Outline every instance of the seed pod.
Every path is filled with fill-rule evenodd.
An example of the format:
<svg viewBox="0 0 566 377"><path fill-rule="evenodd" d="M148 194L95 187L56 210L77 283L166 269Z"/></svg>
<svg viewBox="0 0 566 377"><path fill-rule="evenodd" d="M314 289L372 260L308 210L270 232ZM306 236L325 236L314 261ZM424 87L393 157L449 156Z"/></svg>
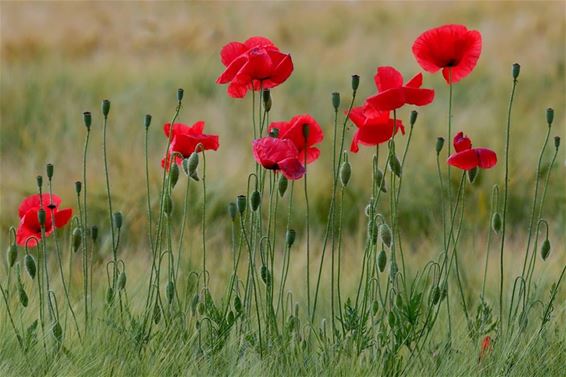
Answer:
<svg viewBox="0 0 566 377"><path fill-rule="evenodd" d="M360 79L359 75L352 75L351 83L353 92L354 91L357 91L358 87L359 87Z"/></svg>
<svg viewBox="0 0 566 377"><path fill-rule="evenodd" d="M195 315L197 306L199 302L199 295L197 294L196 293L191 301L191 311L193 315Z"/></svg>
<svg viewBox="0 0 566 377"><path fill-rule="evenodd" d="M379 302L376 300L374 300L372 304L372 312L374 316L377 314L379 307Z"/></svg>
<svg viewBox="0 0 566 377"><path fill-rule="evenodd" d="M512 67L512 75L514 80L516 80L519 76L520 72L520 68L521 68L519 64L518 63L514 63Z"/></svg>
<svg viewBox="0 0 566 377"><path fill-rule="evenodd" d="M343 186L346 187L348 184L351 177L351 165L348 161L344 161L340 169L340 179Z"/></svg>
<svg viewBox="0 0 566 377"><path fill-rule="evenodd" d="M553 124L554 116L554 110L551 108L547 108L546 113L546 120L548 125L551 126L552 122Z"/></svg>
<svg viewBox="0 0 566 377"><path fill-rule="evenodd" d="M280 197L283 197L288 187L288 179L283 175L281 175L278 182L278 190Z"/></svg>
<svg viewBox="0 0 566 377"><path fill-rule="evenodd" d="M502 227L502 219L500 214L498 213L500 212L495 212L492 217L491 225L494 232L499 233Z"/></svg>
<svg viewBox="0 0 566 377"><path fill-rule="evenodd" d="M111 304L114 298L114 291L112 287L108 287L106 294L106 302L107 304Z"/></svg>
<svg viewBox="0 0 566 377"><path fill-rule="evenodd" d="M18 287L19 295L19 299L21 304L24 308L28 306L28 302L29 302L27 294L21 284L19 284Z"/></svg>
<svg viewBox="0 0 566 377"><path fill-rule="evenodd" d="M16 261L17 257L17 248L16 244L11 244L8 248L6 253L7 263L9 267L13 267Z"/></svg>
<svg viewBox="0 0 566 377"><path fill-rule="evenodd" d="M175 293L175 287L173 282L171 281L169 281L166 287L166 296L169 303L170 305L172 301L173 301Z"/></svg>
<svg viewBox="0 0 566 377"><path fill-rule="evenodd" d="M305 123L302 127L302 133L305 140L307 140L310 134L310 131L309 124Z"/></svg>
<svg viewBox="0 0 566 377"><path fill-rule="evenodd" d="M80 181L76 181L75 184L75 193L76 191L77 195L81 195L80 194L82 190L82 182Z"/></svg>
<svg viewBox="0 0 566 377"><path fill-rule="evenodd" d="M150 114L146 114L144 118L144 126L146 129L147 130L150 126L152 118L152 116Z"/></svg>
<svg viewBox="0 0 566 377"><path fill-rule="evenodd" d="M261 203L261 194L257 191L253 191L250 197L250 206L253 212L257 211Z"/></svg>
<svg viewBox="0 0 566 377"><path fill-rule="evenodd" d="M38 219L39 223L41 226L45 226L46 217L46 213L44 209L42 208L41 207L38 211Z"/></svg>
<svg viewBox="0 0 566 377"><path fill-rule="evenodd" d="M197 305L197 311L199 315L203 315L205 312L205 305L201 302L200 301Z"/></svg>
<svg viewBox="0 0 566 377"><path fill-rule="evenodd" d="M394 153L390 153L389 165L394 174L398 177L400 177L402 172L402 168L400 162L397 157Z"/></svg>
<svg viewBox="0 0 566 377"><path fill-rule="evenodd" d="M391 247L392 241L392 237L391 230L387 224L383 223L379 225L379 235L383 243L389 248Z"/></svg>
<svg viewBox="0 0 566 377"><path fill-rule="evenodd" d="M193 176L195 174L199 164L199 155L195 150L189 157L187 163L187 171L189 176Z"/></svg>
<svg viewBox="0 0 566 377"><path fill-rule="evenodd" d="M266 112L269 112L271 109L272 105L272 101L269 89L264 89L262 94L264 107Z"/></svg>
<svg viewBox="0 0 566 377"><path fill-rule="evenodd" d="M72 234L72 244L73 252L77 252L80 246L82 238L82 234L79 228L77 227L73 229Z"/></svg>
<svg viewBox="0 0 566 377"><path fill-rule="evenodd" d="M239 296L235 296L234 301L234 308L238 314L242 312L242 304L241 300Z"/></svg>
<svg viewBox="0 0 566 377"><path fill-rule="evenodd" d="M442 151L445 140L443 137L437 137L435 148L437 155Z"/></svg>
<svg viewBox="0 0 566 377"><path fill-rule="evenodd" d="M104 99L101 106L102 112L104 117L107 118L108 115L110 110L110 102L108 99Z"/></svg>
<svg viewBox="0 0 566 377"><path fill-rule="evenodd" d="M92 116L90 112L84 112L83 115L83 119L85 126L88 129L86 130L90 130L90 129L92 122Z"/></svg>
<svg viewBox="0 0 566 377"><path fill-rule="evenodd" d="M177 101L180 102L182 101L184 94L184 89L180 88L177 91Z"/></svg>
<svg viewBox="0 0 566 377"><path fill-rule="evenodd" d="M260 275L263 282L268 286L270 286L271 282L271 276L267 266L263 265L262 264L260 271Z"/></svg>
<svg viewBox="0 0 566 377"><path fill-rule="evenodd" d="M237 215L237 207L235 203L234 202L230 202L228 205L228 213L232 221L235 221L235 219Z"/></svg>
<svg viewBox="0 0 566 377"><path fill-rule="evenodd" d="M388 322L390 327L394 327L395 325L396 319L394 313L390 311L388 314Z"/></svg>
<svg viewBox="0 0 566 377"><path fill-rule="evenodd" d="M239 209L240 214L242 214L245 212L247 203L246 196L244 195L238 195L237 198L237 202L236 200L238 211Z"/></svg>
<svg viewBox="0 0 566 377"><path fill-rule="evenodd" d="M35 259L30 254L26 254L24 258L24 265L27 272L29 276L33 279L35 278L36 274L36 266Z"/></svg>
<svg viewBox="0 0 566 377"><path fill-rule="evenodd" d="M410 124L411 128L415 124L417 119L418 113L417 111L413 110L410 114Z"/></svg>
<svg viewBox="0 0 566 377"><path fill-rule="evenodd" d="M118 278L117 283L118 290L122 290L125 288L127 280L127 277L125 271L123 271L119 274Z"/></svg>
<svg viewBox="0 0 566 377"><path fill-rule="evenodd" d="M91 237L93 242L96 242L98 235L98 227L95 225L94 224L91 228Z"/></svg>
<svg viewBox="0 0 566 377"><path fill-rule="evenodd" d="M230 310L227 316L227 322L229 326L232 326L235 320L235 318L234 313Z"/></svg>
<svg viewBox="0 0 566 377"><path fill-rule="evenodd" d="M560 141L562 139L558 136L555 136L554 138L554 142L555 148L557 151L560 145Z"/></svg>
<svg viewBox="0 0 566 377"><path fill-rule="evenodd" d="M41 188L43 183L43 177L40 175L39 174L36 178L36 181L38 188Z"/></svg>
<svg viewBox="0 0 566 377"><path fill-rule="evenodd" d="M156 302L153 313L153 321L156 325L160 322L161 316L161 309L158 303Z"/></svg>
<svg viewBox="0 0 566 377"><path fill-rule="evenodd" d="M286 243L289 248L294 244L296 237L296 232L294 229L290 229L286 231L285 240L286 238Z"/></svg>
<svg viewBox="0 0 566 377"><path fill-rule="evenodd" d="M333 92L332 95L332 105L336 112L337 111L338 111L340 104L340 93L338 92Z"/></svg>
<svg viewBox="0 0 566 377"><path fill-rule="evenodd" d="M479 168L475 167L467 171L467 177L469 182L472 183L475 181L479 172Z"/></svg>
<svg viewBox="0 0 566 377"><path fill-rule="evenodd" d="M547 239L545 239L542 245L541 250L541 256L543 260L546 260L548 257L550 253L551 249L550 241Z"/></svg>
<svg viewBox="0 0 566 377"><path fill-rule="evenodd" d="M378 255L378 259L377 259L379 271L382 272L384 272L386 266L387 258L385 250L382 249Z"/></svg>
<svg viewBox="0 0 566 377"><path fill-rule="evenodd" d="M54 168L53 164L49 163L46 166L46 174L49 180L51 181L54 173Z"/></svg>
<svg viewBox="0 0 566 377"><path fill-rule="evenodd" d="M279 136L280 131L279 128L275 128L274 126L269 132L269 137L274 138L278 138Z"/></svg>
<svg viewBox="0 0 566 377"><path fill-rule="evenodd" d="M163 206L164 208L164 213L169 216L171 215L173 209L173 205L172 200L169 194L166 194L164 198L164 202Z"/></svg>
<svg viewBox="0 0 566 377"><path fill-rule="evenodd" d="M121 229L123 222L123 217L121 212L118 211L113 213L113 223L114 225L117 229Z"/></svg>
<svg viewBox="0 0 566 377"><path fill-rule="evenodd" d="M61 343L62 341L63 331L59 321L56 320L52 328L52 333L58 343Z"/></svg>
<svg viewBox="0 0 566 377"><path fill-rule="evenodd" d="M435 286L432 291L431 296L432 304L434 305L438 304L441 295L440 288L437 286Z"/></svg>
<svg viewBox="0 0 566 377"><path fill-rule="evenodd" d="M179 176L179 169L178 165L174 163L174 164L171 165L169 173L170 179L170 184L171 188L174 188L178 180Z"/></svg>

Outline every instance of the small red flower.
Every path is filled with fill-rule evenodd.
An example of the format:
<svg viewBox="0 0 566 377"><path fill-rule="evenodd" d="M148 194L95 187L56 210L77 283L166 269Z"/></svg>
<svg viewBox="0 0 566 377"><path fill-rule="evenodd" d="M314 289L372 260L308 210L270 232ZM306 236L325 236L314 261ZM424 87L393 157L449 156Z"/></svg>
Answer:
<svg viewBox="0 0 566 377"><path fill-rule="evenodd" d="M350 149L352 152L356 153L360 150L358 144L369 146L374 146L385 142L391 139L394 133L400 130L404 135L405 131L402 123L399 119L394 124L394 120L389 117L389 112L378 111L366 102L363 106L355 107L350 111L349 116L350 120L356 125L357 129L354 134Z"/></svg>
<svg viewBox="0 0 566 377"><path fill-rule="evenodd" d="M281 53L279 50L269 39L262 37L251 37L243 43L237 42L230 42L223 47L220 54L222 62L226 67L225 71L220 75L216 81L219 84L223 84L230 83L227 91L230 96L236 98L243 98L249 89L258 90L272 88L282 83L289 77L293 70L293 65L290 54Z"/></svg>
<svg viewBox="0 0 566 377"><path fill-rule="evenodd" d="M481 361L486 354L491 350L491 338L490 336L486 336L483 340L482 343L479 356L479 360Z"/></svg>
<svg viewBox="0 0 566 377"><path fill-rule="evenodd" d="M448 84L457 82L468 75L475 67L480 56L482 47L482 38L480 32L473 30L468 30L464 25L446 25L431 29L423 33L417 38L412 47L413 54L421 67L428 72L434 73L441 69L444 77Z"/></svg>
<svg viewBox="0 0 566 377"><path fill-rule="evenodd" d="M448 164L457 168L464 170L470 170L477 167L484 169L488 169L496 165L497 161L497 157L495 152L486 148L472 148L471 140L460 131L454 138L453 145L454 143L455 152L448 159Z"/></svg>
<svg viewBox="0 0 566 377"><path fill-rule="evenodd" d="M179 166L182 162L183 158L187 158L194 152L196 147L199 143L202 144L205 150L217 150L219 147L218 135L213 135L203 134L204 127L205 123L201 120L190 126L180 123L175 123L173 127L173 134L171 144L167 156L162 159L162 167L170 168L168 162L172 153L179 153L175 155L175 161ZM166 123L164 126L164 134L169 139L170 123Z"/></svg>
<svg viewBox="0 0 566 377"><path fill-rule="evenodd" d="M289 122L272 122L268 128L268 133L278 128L278 138L292 141L296 147L300 156L299 159L304 163L306 153L306 162L310 163L319 158L320 150L313 146L321 142L324 137L323 132L320 126L313 117L307 114L295 115ZM305 126L308 126L308 136L306 139L303 132Z"/></svg>
<svg viewBox="0 0 566 377"><path fill-rule="evenodd" d="M16 241L18 245L25 246L28 239L27 245L30 247L35 247L41 238L41 227L38 217L38 212L40 208L44 208L46 213L45 230L45 235L48 236L52 234L55 228L60 228L67 224L72 216L72 208L59 209L62 200L56 195L42 194L41 198L39 194L34 194L24 199L21 203L19 207L18 213L20 221L16 234Z"/></svg>
<svg viewBox="0 0 566 377"><path fill-rule="evenodd" d="M374 80L378 90L377 94L368 98L367 102L371 104L376 110L383 111L389 111L397 109L401 107L405 104L410 104L418 106L423 106L432 102L434 98L434 90L430 89L421 89L423 79L422 73L418 73L404 85L402 74L393 67L386 66L382 67L378 67Z"/></svg>
<svg viewBox="0 0 566 377"><path fill-rule="evenodd" d="M282 139L270 137L263 138L252 141L253 149L254 159L265 168L272 170L280 170L286 178L293 180L300 179L304 174L306 170L299 159L299 153L296 147L292 141L288 139Z"/></svg>

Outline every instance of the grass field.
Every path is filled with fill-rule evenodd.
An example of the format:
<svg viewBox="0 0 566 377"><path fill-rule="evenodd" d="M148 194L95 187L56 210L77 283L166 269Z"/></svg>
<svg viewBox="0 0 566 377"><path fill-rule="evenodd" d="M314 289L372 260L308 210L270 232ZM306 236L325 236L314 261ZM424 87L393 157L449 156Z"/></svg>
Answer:
<svg viewBox="0 0 566 377"><path fill-rule="evenodd" d="M180 122L206 121L206 131L220 136L220 150L207 153L207 243L212 296L220 303L231 275L231 228L225 205L246 191L247 174L253 169L251 98L231 99L215 80L224 69L218 55L224 43L264 34L293 57L295 69L290 79L273 91L272 120L287 119L298 113L311 113L326 132L320 159L309 168L311 272L317 272L331 193L333 107L330 92L341 91L343 108L351 100L350 75L361 75L357 104L375 91L373 76L378 65L394 65L408 78L421 70L409 48L421 31L445 23L462 23L483 33L483 51L476 70L454 88L454 130L463 130L479 145L489 146L501 156L497 167L481 172L477 182L466 193L466 217L459 246L465 294L473 314L479 301L490 220L490 191L493 184L503 185L506 116L511 86L511 65L522 64L512 116L508 221L505 255L505 304L509 306L512 281L521 271L536 177L537 159L546 133L545 108L552 107L556 110L551 136L566 137L564 109L566 104L566 6L564 2L188 2L1 2L0 6L0 246L5 249L10 242L8 228L18 225L18 203L26 196L36 192L35 177L44 173L46 162L55 164L54 189L63 199L63 207L75 207L74 181L82 179L83 111L93 112L88 181L90 222L100 227L93 278L95 319L90 337L82 345L73 330L69 314L64 314L64 350L45 358L39 344L28 355L21 354L2 301L0 308L0 375L115 376L148 375L383 375L389 366L375 363L379 350L338 353L314 341L305 352L299 343L275 344L263 358L246 342L232 334L221 352L207 353L197 346L196 317L191 315L182 329L162 323L146 346L140 351L128 316L110 317L103 299L107 285L104 264L112 258L103 161L100 104L105 97L112 101L108 145L114 207L124 215L120 253L125 262L128 279L126 303L136 319L143 310L151 259L147 238L144 141L144 114L153 114L148 147L153 208L159 210L158 192L161 182L161 160L167 141L160 127L174 114L176 88L185 90ZM417 360L406 347L399 352L403 373L410 375L472 376L559 376L566 361L566 336L560 328L566 317L566 294L563 284L557 294L551 323L539 334L541 309L566 262L566 156L562 146L553 169L542 217L548 221L552 252L548 260L535 265L532 316L524 331L500 338L489 357L479 362L480 343L469 338L455 282L450 289L454 314L450 347L446 347L448 320L443 310L428 345ZM425 74L424 86L436 90L435 102L420 110L403 175L412 177L404 183L397 215L406 254L407 276L414 276L441 252L442 222L438 207L439 190L434 149L437 136L446 136L448 87L440 75ZM345 192L343 211L344 252L343 269L343 297L355 297L366 238L365 207L371 195L371 147L350 155L353 179ZM179 291L193 294L189 272L199 269L202 257L200 220L202 193L199 185L189 187L192 200L181 263L183 286ZM288 284L305 317L304 197L298 188L293 218L298 231ZM63 259L78 317L82 316L80 259L65 248ZM31 298L28 308L17 307L17 294L9 298L18 329L26 329L37 317L38 298L30 293L34 285L27 279L24 284ZM499 250L492 245L485 295L495 314L499 291ZM330 321L330 266L323 268L319 317L312 327L318 331L322 317ZM184 187L173 192L174 222L181 221ZM50 267L60 309L65 305L55 263ZM543 156L542 175L547 173L554 148L548 148ZM1 265L0 284L7 288L8 271L5 262ZM355 129L350 125L345 133L347 146ZM409 108L397 113L408 124ZM60 233L68 241L71 226ZM424 290L428 279L415 284ZM457 175L451 184L458 189ZM383 212L391 210L385 201Z"/></svg>

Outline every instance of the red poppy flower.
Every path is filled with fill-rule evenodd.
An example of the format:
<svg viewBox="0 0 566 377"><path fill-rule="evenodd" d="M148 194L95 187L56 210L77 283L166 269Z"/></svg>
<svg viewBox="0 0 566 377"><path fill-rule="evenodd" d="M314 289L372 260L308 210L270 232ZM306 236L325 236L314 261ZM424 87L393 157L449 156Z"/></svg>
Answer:
<svg viewBox="0 0 566 377"><path fill-rule="evenodd" d="M441 69L444 77L448 84L457 82L468 75L475 67L480 56L482 47L482 38L480 32L473 30L468 30L464 25L446 25L431 29L423 33L417 38L412 47L413 53L418 63L425 71L433 73Z"/></svg>
<svg viewBox="0 0 566 377"><path fill-rule="evenodd" d="M237 42L231 42L225 45L220 52L222 63L226 66L226 70L220 75L216 81L219 84L223 84L230 83L227 91L230 96L236 98L243 98L249 89L258 90L272 88L284 82L290 75L293 70L293 65L290 54L281 53L279 50L269 39L262 37L251 37L243 43Z"/></svg>
<svg viewBox="0 0 566 377"><path fill-rule="evenodd" d="M490 351L491 347L491 337L489 336L487 336L483 339L482 343L479 356L479 360L481 361L486 354Z"/></svg>
<svg viewBox="0 0 566 377"><path fill-rule="evenodd" d="M272 170L280 170L286 178L293 180L300 179L304 174L306 170L299 159L299 153L296 147L292 141L288 139L282 139L269 137L253 140L253 152L255 160L265 168Z"/></svg>
<svg viewBox="0 0 566 377"><path fill-rule="evenodd" d="M472 144L470 139L462 134L464 132L459 132L454 138L453 145L454 143L455 152L448 159L448 164L463 170L470 170L477 167L484 169L488 169L496 165L497 161L497 157L495 152L486 148L472 148Z"/></svg>
<svg viewBox="0 0 566 377"><path fill-rule="evenodd" d="M36 247L38 239L41 239L41 227L38 217L38 212L42 205L46 212L45 231L45 235L48 236L53 233L54 229L62 227L67 224L72 216L72 208L59 209L62 200L56 195L44 194L40 197L39 193L24 198L19 207L18 213L20 221L16 234L16 241L18 245L25 246L28 239L27 245L30 247Z"/></svg>
<svg viewBox="0 0 566 377"><path fill-rule="evenodd" d="M320 126L313 117L307 114L303 114L301 115L297 115L288 122L272 122L268 128L268 132L270 132L274 129L278 129L278 138L292 141L298 150L301 162L304 162L306 153L306 162L310 163L319 158L320 150L312 145L320 143L324 137L323 132ZM306 139L303 133L303 129L305 125L308 126L308 136Z"/></svg>
<svg viewBox="0 0 566 377"><path fill-rule="evenodd" d="M421 89L423 78L421 73L417 74L404 85L402 74L393 67L386 66L382 67L378 67L374 80L378 90L377 94L368 98L367 102L371 104L376 110L383 111L388 111L397 109L401 107L405 104L410 104L418 106L426 105L432 102L434 98L434 90L430 89Z"/></svg>
<svg viewBox="0 0 566 377"><path fill-rule="evenodd" d="M201 120L190 126L180 123L175 123L173 127L173 134L169 152L166 157L162 159L162 167L169 167L168 161L171 154L177 152L175 161L179 166L182 162L183 158L187 158L194 152L196 147L199 143L202 144L205 150L217 150L219 146L218 135L213 135L203 134L204 127L205 123ZM166 123L164 126L164 134L169 139L170 123Z"/></svg>
<svg viewBox="0 0 566 377"><path fill-rule="evenodd" d="M401 120L396 120L396 124L389 116L389 112L378 111L372 106L366 102L363 106L355 107L350 111L349 116L350 120L356 125L357 129L354 134L350 149L352 152L356 153L360 150L358 144L369 146L374 146L385 142L391 139L394 133L400 130L404 135L405 131Z"/></svg>

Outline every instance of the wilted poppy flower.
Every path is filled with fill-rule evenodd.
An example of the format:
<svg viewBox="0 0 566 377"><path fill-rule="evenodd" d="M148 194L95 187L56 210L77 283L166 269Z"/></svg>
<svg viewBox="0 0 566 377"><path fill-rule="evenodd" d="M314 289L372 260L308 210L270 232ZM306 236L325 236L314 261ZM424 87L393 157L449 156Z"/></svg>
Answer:
<svg viewBox="0 0 566 377"><path fill-rule="evenodd" d="M388 112L379 111L366 102L363 106L355 107L350 111L349 116L350 120L356 125L357 129L354 134L350 149L352 152L356 153L360 150L358 144L369 146L374 146L385 142L391 139L394 134L400 130L403 134L405 133L404 126L400 120L396 120L396 124L390 117Z"/></svg>
<svg viewBox="0 0 566 377"><path fill-rule="evenodd" d="M18 245L25 246L28 239L27 245L30 247L36 247L38 239L41 239L41 227L38 217L38 212L40 208L44 208L46 213L45 228L45 235L48 236L53 233L54 229L62 227L67 224L72 216L72 208L59 209L62 200L56 195L42 194L41 198L39 194L34 194L24 199L21 203L19 207L18 213L20 221L16 234L16 241ZM55 227L53 225L53 218Z"/></svg>
<svg viewBox="0 0 566 377"><path fill-rule="evenodd" d="M280 170L285 177L292 180L300 179L304 174L306 170L299 159L299 153L296 147L292 141L287 139L282 139L269 137L253 140L253 152L255 160L265 168L272 170Z"/></svg>
<svg viewBox="0 0 566 377"><path fill-rule="evenodd" d="M480 32L473 30L468 30L464 25L446 25L431 29L423 33L417 38L412 47L413 54L420 65L425 71L433 73L441 69L444 77L448 84L457 82L468 75L475 67L480 56L482 47L482 38Z"/></svg>
<svg viewBox="0 0 566 377"><path fill-rule="evenodd" d="M479 357L480 362L486 354L490 351L491 347L491 337L489 336L485 336L482 342Z"/></svg>
<svg viewBox="0 0 566 377"><path fill-rule="evenodd" d="M421 89L423 78L421 73L417 74L404 85L402 74L393 67L386 66L382 67L378 67L374 80L378 90L377 94L368 98L367 102L371 104L376 110L383 111L388 111L397 109L401 107L405 104L410 104L420 106L426 105L432 102L434 98L434 90L430 89Z"/></svg>
<svg viewBox="0 0 566 377"><path fill-rule="evenodd" d="M251 37L243 43L237 42L231 42L225 45L221 51L221 59L226 68L216 81L219 85L229 83L228 89L228 93L231 97L238 98L243 98L249 89L258 90L272 88L284 82L290 75L293 70L293 65L290 54L281 53L279 50L269 39L262 37Z"/></svg>
<svg viewBox="0 0 566 377"><path fill-rule="evenodd" d="M200 142L205 150L217 150L219 146L218 135L213 135L203 134L203 131L205 123L201 120L190 126L180 123L175 123L173 127L173 133L170 147L166 158L162 158L162 167L169 168L168 160L172 153L177 153L175 161L178 165L182 163L183 158L187 158L194 152L196 147ZM166 123L164 126L164 134L169 139L170 123Z"/></svg>
<svg viewBox="0 0 566 377"><path fill-rule="evenodd" d="M459 132L454 138L453 145L454 143L455 152L448 159L448 164L463 170L470 170L477 167L484 169L490 168L496 165L497 161L497 157L495 152L486 148L472 148L471 140L462 133L464 132Z"/></svg>
<svg viewBox="0 0 566 377"><path fill-rule="evenodd" d="M278 130L278 138L292 141L296 147L299 153L299 159L304 163L306 153L306 162L310 163L319 158L320 150L313 146L321 142L324 136L320 126L313 117L307 114L303 114L301 115L297 115L288 122L272 122L268 128L268 133L276 129ZM308 127L307 136L305 139L304 128Z"/></svg>

